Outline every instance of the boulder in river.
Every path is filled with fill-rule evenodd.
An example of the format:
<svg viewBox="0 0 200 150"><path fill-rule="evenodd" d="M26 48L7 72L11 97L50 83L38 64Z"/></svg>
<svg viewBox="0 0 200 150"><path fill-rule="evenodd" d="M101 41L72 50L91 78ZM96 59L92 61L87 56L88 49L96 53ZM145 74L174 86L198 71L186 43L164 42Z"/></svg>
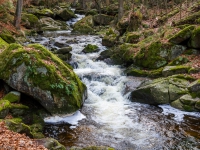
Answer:
<svg viewBox="0 0 200 150"><path fill-rule="evenodd" d="M67 21L71 19L71 18L75 18L76 16L73 11L68 8L63 8L65 9L60 9L60 10L56 12L56 17L62 19L60 20Z"/></svg>
<svg viewBox="0 0 200 150"><path fill-rule="evenodd" d="M52 53L42 46L38 44L34 44L24 47L18 44L10 44L7 48L0 53L0 79L2 79L10 86L14 89L21 92L31 96L37 100L46 110L52 114L66 114L73 113L79 109L83 103L83 102L86 97L86 86L82 83L78 77L73 71L71 67L65 63Z"/></svg>
<svg viewBox="0 0 200 150"><path fill-rule="evenodd" d="M88 44L83 50L84 53L88 53L97 52L99 50L98 46L90 44Z"/></svg>
<svg viewBox="0 0 200 150"><path fill-rule="evenodd" d="M186 93L188 92L187 87L189 84L189 82L187 80L179 78L175 76L170 76L172 77L164 78L160 78L141 84L136 90L131 93L131 100L137 102L156 105L163 104L167 104L175 100L176 100Z"/></svg>
<svg viewBox="0 0 200 150"><path fill-rule="evenodd" d="M90 16L87 16L75 23L73 28L73 32L77 33L90 34L94 33L94 28L93 30L94 25L93 16L89 15Z"/></svg>
<svg viewBox="0 0 200 150"><path fill-rule="evenodd" d="M100 25L109 25L112 20L114 20L114 17L112 16L107 15L103 14L99 14L94 16L93 15L93 19L95 23L95 24Z"/></svg>

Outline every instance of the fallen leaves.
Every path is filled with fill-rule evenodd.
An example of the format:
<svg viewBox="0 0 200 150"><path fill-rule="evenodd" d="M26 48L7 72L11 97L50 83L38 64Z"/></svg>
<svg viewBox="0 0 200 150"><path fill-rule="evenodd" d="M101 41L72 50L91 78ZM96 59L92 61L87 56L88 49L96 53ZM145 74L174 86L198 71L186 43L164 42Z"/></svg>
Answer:
<svg viewBox="0 0 200 150"><path fill-rule="evenodd" d="M40 145L36 142L23 134L16 133L7 129L4 122L1 122L0 125L0 150L2 149L17 150L48 150L48 149L41 145Z"/></svg>

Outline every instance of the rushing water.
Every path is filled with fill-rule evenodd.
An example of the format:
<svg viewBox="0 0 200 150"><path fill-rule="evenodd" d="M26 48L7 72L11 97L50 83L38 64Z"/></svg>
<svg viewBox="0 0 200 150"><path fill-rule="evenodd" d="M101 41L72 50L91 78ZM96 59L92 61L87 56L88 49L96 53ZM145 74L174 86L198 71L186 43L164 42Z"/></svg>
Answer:
<svg viewBox="0 0 200 150"><path fill-rule="evenodd" d="M119 150L150 150L173 149L182 149L186 150L193 149L200 149L200 113L187 113L174 109L167 105L163 105L158 107L143 104L135 103L129 101L129 92L128 88L131 84L132 89L137 87L146 78L128 77L123 73L123 68L120 66L106 64L105 62L96 60L102 51L106 50L106 47L102 46L100 37L92 35L74 35L70 34L70 31L62 31L58 32L48 32L41 37L37 37L32 39L33 42L38 42L50 48L51 47L56 48L53 43L58 42L68 44L73 48L72 53L72 61L77 63L78 67L74 70L85 84L87 85L88 91L88 99L86 99L82 109L70 117L54 117L45 119L47 123L45 131L45 135L55 138L68 148L73 146L101 145L114 147ZM88 44L94 44L98 46L100 51L95 53L86 54L82 52L83 48Z"/></svg>

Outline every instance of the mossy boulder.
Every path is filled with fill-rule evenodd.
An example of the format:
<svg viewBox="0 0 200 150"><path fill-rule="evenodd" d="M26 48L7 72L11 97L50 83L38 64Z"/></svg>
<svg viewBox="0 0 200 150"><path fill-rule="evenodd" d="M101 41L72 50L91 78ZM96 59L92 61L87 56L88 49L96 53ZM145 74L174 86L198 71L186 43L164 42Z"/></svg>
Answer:
<svg viewBox="0 0 200 150"><path fill-rule="evenodd" d="M195 108L199 110L200 110L200 100L198 100L195 105Z"/></svg>
<svg viewBox="0 0 200 150"><path fill-rule="evenodd" d="M34 13L37 13L35 15L39 17L40 19L42 15L42 18L44 16L53 18L54 16L54 12L51 10L46 8L44 9L38 10Z"/></svg>
<svg viewBox="0 0 200 150"><path fill-rule="evenodd" d="M129 32L126 36L126 41L124 42L131 43L138 43L139 41L139 39L141 35L137 32Z"/></svg>
<svg viewBox="0 0 200 150"><path fill-rule="evenodd" d="M199 43L200 35L200 26L198 27L194 30L193 30L191 38L189 42L188 41L188 46L192 48L199 49L200 49L200 41Z"/></svg>
<svg viewBox="0 0 200 150"><path fill-rule="evenodd" d="M83 50L84 53L89 53L98 52L99 50L98 46L90 44L88 44Z"/></svg>
<svg viewBox="0 0 200 150"><path fill-rule="evenodd" d="M165 43L160 41L155 41L157 42L152 42L151 44L146 46L142 48L141 49L137 54L135 58L135 61L136 65L144 67L144 68L155 69L165 66L171 60L172 60L177 57L181 54L186 50L186 47L185 47L181 45L174 45L169 43Z"/></svg>
<svg viewBox="0 0 200 150"><path fill-rule="evenodd" d="M30 137L32 138L34 136L31 134L31 130L29 126L21 122L23 121L19 118L14 118L12 119L7 119L6 118L5 123L9 130L13 131L18 133L25 134Z"/></svg>
<svg viewBox="0 0 200 150"><path fill-rule="evenodd" d="M73 11L68 8L64 8L66 9L60 9L60 10L56 12L56 17L62 19L60 20L67 21L71 19L71 18L75 18L76 16Z"/></svg>
<svg viewBox="0 0 200 150"><path fill-rule="evenodd" d="M88 15L92 15L93 16L98 14L98 13L97 9L91 9L87 11L85 15L88 16Z"/></svg>
<svg viewBox="0 0 200 150"><path fill-rule="evenodd" d="M5 42L10 43L8 44L15 43L16 42L15 38L11 35L6 33L1 33L0 36Z"/></svg>
<svg viewBox="0 0 200 150"><path fill-rule="evenodd" d="M19 102L20 101L21 93L17 91L12 91L10 92L3 97L3 99L7 100L12 103L15 102Z"/></svg>
<svg viewBox="0 0 200 150"><path fill-rule="evenodd" d="M178 26L188 24L196 24L196 20L200 17L200 11L199 11L197 12L196 12L191 15L189 15L189 16L182 19L176 22L175 21L175 26Z"/></svg>
<svg viewBox="0 0 200 150"><path fill-rule="evenodd" d="M191 68L192 67L186 66L182 66L184 65L180 66L168 66L164 67L163 72L162 70L162 75L166 77L169 76L177 74L188 73Z"/></svg>
<svg viewBox="0 0 200 150"><path fill-rule="evenodd" d="M39 20L35 15L31 14L24 13L23 12L22 17L21 21L23 22L21 22L23 26L24 26L29 29L39 28L40 26Z"/></svg>
<svg viewBox="0 0 200 150"><path fill-rule="evenodd" d="M36 142L40 145L42 145L49 150L66 150L66 147L61 144L56 140L52 138L43 138L41 139L37 139Z"/></svg>
<svg viewBox="0 0 200 150"><path fill-rule="evenodd" d="M69 28L66 23L61 23L63 22L56 21L49 17L44 17L40 19L41 29L39 30L44 31L54 31L61 30L65 30L69 29Z"/></svg>
<svg viewBox="0 0 200 150"><path fill-rule="evenodd" d="M52 114L66 114L73 113L81 107L86 96L86 86L82 83L78 77L69 66L52 53L42 46L38 44L34 44L24 47L18 44L12 44L0 54L0 78L4 80L7 84L16 90L31 96L37 100L44 108Z"/></svg>
<svg viewBox="0 0 200 150"><path fill-rule="evenodd" d="M27 111L29 108L28 106L22 104L16 103L11 103L10 108L10 113L13 115L11 116L18 117L22 115L25 115Z"/></svg>
<svg viewBox="0 0 200 150"><path fill-rule="evenodd" d="M120 34L116 31L114 30L116 29L110 28L106 31L106 33L102 40L102 44L103 46L112 47L115 45L119 35Z"/></svg>
<svg viewBox="0 0 200 150"><path fill-rule="evenodd" d="M98 25L109 25L112 20L114 20L114 17L112 16L107 15L103 14L97 14L99 15L94 15L93 18L95 24Z"/></svg>
<svg viewBox="0 0 200 150"><path fill-rule="evenodd" d="M170 42L174 44L179 44L187 40L189 40L190 36L191 38L192 32L195 28L196 27L192 25L190 26L189 26L185 28L177 33L172 37L169 39L169 43Z"/></svg>
<svg viewBox="0 0 200 150"><path fill-rule="evenodd" d="M10 102L7 100L0 100L0 119L4 119L7 115L9 111L10 107Z"/></svg>
<svg viewBox="0 0 200 150"><path fill-rule="evenodd" d="M178 76L170 76L172 77L164 78L160 78L141 84L136 90L131 93L131 100L135 102L157 105L162 104L167 104L176 100L188 92L187 88L186 88L189 83L188 81L184 79L178 78Z"/></svg>
<svg viewBox="0 0 200 150"><path fill-rule="evenodd" d="M93 30L94 25L93 16L89 15L90 16L87 16L80 20L74 24L73 31L71 32L77 33L90 34L94 33L94 28Z"/></svg>
<svg viewBox="0 0 200 150"><path fill-rule="evenodd" d="M188 85L188 90L189 88L190 93L193 93L193 96L196 97L200 97L200 79L197 80Z"/></svg>

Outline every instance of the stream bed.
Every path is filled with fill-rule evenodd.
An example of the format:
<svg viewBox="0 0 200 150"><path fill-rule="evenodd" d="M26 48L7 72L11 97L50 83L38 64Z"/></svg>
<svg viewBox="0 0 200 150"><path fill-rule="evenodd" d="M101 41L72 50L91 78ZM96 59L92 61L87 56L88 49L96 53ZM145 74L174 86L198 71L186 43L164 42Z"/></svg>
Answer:
<svg viewBox="0 0 200 150"><path fill-rule="evenodd" d="M71 64L76 64L74 70L76 73L86 85L88 89L88 96L81 110L77 112L71 117L58 117L58 116L46 119L46 125L44 133L46 136L55 138L68 149L73 146L78 146L83 147L91 145L102 146L109 146L119 150L160 150L164 149L185 150L196 150L200 149L200 113L195 113L183 112L173 108L168 105L153 106L130 102L129 98L130 92L128 88L130 84L134 89L147 78L131 77L127 77L124 73L122 66L112 65L102 61L96 61L100 53L107 48L101 45L102 40L99 36L93 35L74 35L69 31L56 31L54 32L45 32L44 34L37 37L31 37L32 42L41 44L50 49L53 48L58 48L53 44L57 42L66 44L72 47L72 57ZM87 44L96 44L99 48L99 52L85 54L82 51Z"/></svg>

